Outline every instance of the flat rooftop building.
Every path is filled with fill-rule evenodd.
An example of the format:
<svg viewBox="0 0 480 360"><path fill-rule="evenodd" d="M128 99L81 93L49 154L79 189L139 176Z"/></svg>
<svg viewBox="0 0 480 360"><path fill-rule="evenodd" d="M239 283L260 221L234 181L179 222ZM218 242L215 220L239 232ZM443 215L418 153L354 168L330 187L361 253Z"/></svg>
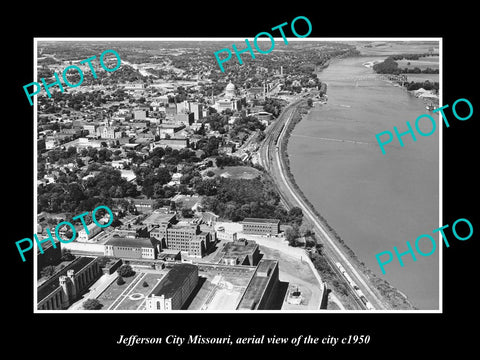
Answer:
<svg viewBox="0 0 480 360"><path fill-rule="evenodd" d="M279 232L280 220L276 219L252 218L246 218L242 221L243 227L243 231L245 234L264 235L269 235L276 236Z"/></svg>
<svg viewBox="0 0 480 360"><path fill-rule="evenodd" d="M114 237L105 243L105 247L104 252L105 256L130 259L156 259L159 249L158 250L159 241L153 238L136 238L118 237Z"/></svg>
<svg viewBox="0 0 480 360"><path fill-rule="evenodd" d="M172 268L155 287L150 296L146 300L146 310L180 310L183 306L197 285L198 281L198 268L196 265L188 264L175 264Z"/></svg>
<svg viewBox="0 0 480 360"><path fill-rule="evenodd" d="M176 214L172 213L166 213L159 211L154 211L150 216L146 218L143 222L148 227L148 231L156 227L159 227L165 230L168 225L166 224L173 224L176 220Z"/></svg>
<svg viewBox="0 0 480 360"><path fill-rule="evenodd" d="M278 260L270 260L262 259L259 263L256 271L246 289L237 307L238 310L255 310L268 309L272 300L272 294L274 293L279 281L278 275L279 275Z"/></svg>
<svg viewBox="0 0 480 360"><path fill-rule="evenodd" d="M243 239L240 239L232 242L227 242L222 250L223 256L220 262L224 264L233 265L241 265L256 266L258 263L261 257L259 249L259 245L255 241Z"/></svg>

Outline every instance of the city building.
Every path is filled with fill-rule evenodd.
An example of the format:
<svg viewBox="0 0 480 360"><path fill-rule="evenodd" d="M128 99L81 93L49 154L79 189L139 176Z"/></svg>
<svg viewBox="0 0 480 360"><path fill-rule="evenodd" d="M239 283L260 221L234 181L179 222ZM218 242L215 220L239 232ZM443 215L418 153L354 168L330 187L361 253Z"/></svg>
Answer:
<svg viewBox="0 0 480 360"><path fill-rule="evenodd" d="M173 116L174 123L178 125L176 126L183 126L181 125L187 126L191 125L194 121L194 114L191 112L186 112L178 113Z"/></svg>
<svg viewBox="0 0 480 360"><path fill-rule="evenodd" d="M200 103L193 102L195 103L190 103L190 110L194 115L194 121L198 121L202 119L203 117L203 105Z"/></svg>
<svg viewBox="0 0 480 360"><path fill-rule="evenodd" d="M156 259L157 255L159 252L159 241L154 238L137 238L117 237L113 237L104 244L104 255L118 258L133 259Z"/></svg>
<svg viewBox="0 0 480 360"><path fill-rule="evenodd" d="M211 212L205 211L200 213L200 217L202 221L203 222L211 226L215 224L217 221L219 217L219 216Z"/></svg>
<svg viewBox="0 0 480 360"><path fill-rule="evenodd" d="M237 310L256 310L271 309L271 305L275 298L275 294L279 281L279 269L277 260L269 260L261 259L258 265L255 273L249 283L237 307Z"/></svg>
<svg viewBox="0 0 480 360"><path fill-rule="evenodd" d="M242 221L243 227L243 233L248 234L263 235L267 235L276 236L279 232L280 220L276 219L251 218L246 218Z"/></svg>
<svg viewBox="0 0 480 360"><path fill-rule="evenodd" d="M173 118L174 115L177 114L177 108L175 103L168 103L168 104L165 108L165 113L167 117L172 118Z"/></svg>
<svg viewBox="0 0 480 360"><path fill-rule="evenodd" d="M102 272L96 258L88 257L79 257L56 273L46 281L37 287L37 308L40 310L59 310L66 309L74 302L79 299L81 293L102 275Z"/></svg>
<svg viewBox="0 0 480 360"><path fill-rule="evenodd" d="M172 268L155 287L151 295L146 298L146 310L158 310L162 311L167 310L180 310L184 306L186 301L190 296L197 285L198 281L198 267L191 264L175 264Z"/></svg>
<svg viewBox="0 0 480 360"><path fill-rule="evenodd" d="M128 91L141 91L145 89L145 84L141 83L129 83L124 85L124 89Z"/></svg>
<svg viewBox="0 0 480 360"><path fill-rule="evenodd" d="M85 124L84 126L83 124L83 129L87 131L89 135L96 135L97 128L100 126L97 124Z"/></svg>
<svg viewBox="0 0 480 360"><path fill-rule="evenodd" d="M188 253L189 256L198 257L203 257L207 249L209 248L211 240L211 235L209 232L201 231L199 224L177 224L171 226L166 229L166 246L168 249L179 250Z"/></svg>
<svg viewBox="0 0 480 360"><path fill-rule="evenodd" d="M135 120L146 120L147 118L147 111L145 110L134 110L133 112L133 116Z"/></svg>
<svg viewBox="0 0 480 360"><path fill-rule="evenodd" d="M97 140L93 139L85 138L82 137L63 144L66 149L70 147L74 147L77 151L81 149L90 147L95 148L100 148L101 146L101 142L104 140Z"/></svg>
<svg viewBox="0 0 480 360"><path fill-rule="evenodd" d="M260 260L261 256L259 246L255 241L243 239L239 239L231 242L227 242L221 251L222 257L219 263L230 265L237 265L256 266Z"/></svg>
<svg viewBox="0 0 480 360"><path fill-rule="evenodd" d="M153 206L155 202L155 199L139 199L129 198L128 200L135 206L136 210L143 213L144 212L152 211L153 210Z"/></svg>
<svg viewBox="0 0 480 360"><path fill-rule="evenodd" d="M118 235L119 237L134 238L145 237L149 237L149 232L146 225L138 224L137 225L128 223L128 226L122 226L122 228L116 229L115 229L113 233L114 235Z"/></svg>
<svg viewBox="0 0 480 360"><path fill-rule="evenodd" d="M153 211L152 214L143 221L143 224L147 225L148 232L149 231L156 229L160 230L164 235L167 228L172 224L176 223L176 213L166 213L162 211Z"/></svg>
<svg viewBox="0 0 480 360"><path fill-rule="evenodd" d="M189 113L190 111L190 103L186 100L178 103L176 103L177 113L177 114L184 113Z"/></svg>
<svg viewBox="0 0 480 360"><path fill-rule="evenodd" d="M60 141L58 139L54 138L50 138L45 141L45 148L46 150L50 150L55 148L60 145Z"/></svg>
<svg viewBox="0 0 480 360"><path fill-rule="evenodd" d="M158 126L158 133L160 137L160 139L170 138L174 138L176 133L183 129L186 126L182 124L173 123L165 124L165 123Z"/></svg>
<svg viewBox="0 0 480 360"><path fill-rule="evenodd" d="M229 109L230 110L235 111L240 108L239 107L237 101L233 99L221 99L216 101L213 107L220 113L225 110Z"/></svg>
<svg viewBox="0 0 480 360"><path fill-rule="evenodd" d="M118 129L118 128L106 126L101 126L96 129L96 135L103 139L117 139L122 137L123 136L123 132Z"/></svg>
<svg viewBox="0 0 480 360"><path fill-rule="evenodd" d="M77 241L80 242L86 242L88 241L101 232L103 229L99 227L94 223L92 222L91 224L87 225L88 235L87 232L83 227L78 233Z"/></svg>
<svg viewBox="0 0 480 360"><path fill-rule="evenodd" d="M223 228L221 228L216 231L217 239L220 241L236 241L237 239L237 232L229 232L224 230L226 229Z"/></svg>
<svg viewBox="0 0 480 360"><path fill-rule="evenodd" d="M189 139L187 138L172 138L168 139L161 139L157 142L154 143L154 147L160 147L164 148L169 147L173 149L180 149L187 148L189 145Z"/></svg>
<svg viewBox="0 0 480 360"><path fill-rule="evenodd" d="M224 110L229 109L233 111L239 110L241 107L240 102L236 95L235 85L230 82L225 89L225 93L224 97L219 99L215 101L213 106L220 114Z"/></svg>

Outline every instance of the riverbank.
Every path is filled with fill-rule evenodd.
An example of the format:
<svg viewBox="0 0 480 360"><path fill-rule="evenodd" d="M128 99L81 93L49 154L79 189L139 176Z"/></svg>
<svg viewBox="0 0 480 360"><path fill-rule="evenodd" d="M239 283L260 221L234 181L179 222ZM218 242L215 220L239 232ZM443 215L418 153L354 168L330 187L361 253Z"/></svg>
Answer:
<svg viewBox="0 0 480 360"><path fill-rule="evenodd" d="M304 117L308 115L311 109L307 106L306 102L302 105L298 105L292 119L285 130L285 135L282 140L282 151L280 155L285 166L288 178L299 196L305 201L315 214L319 218L343 249L350 259L356 266L375 287L378 292L391 309L396 310L408 310L417 309L408 299L404 294L394 287L387 281L378 277L362 262L358 258L354 252L343 240L334 229L330 226L326 220L309 200L297 184L290 168L290 163L288 153L288 141L292 132L295 127ZM332 284L328 284L332 287L336 287Z"/></svg>

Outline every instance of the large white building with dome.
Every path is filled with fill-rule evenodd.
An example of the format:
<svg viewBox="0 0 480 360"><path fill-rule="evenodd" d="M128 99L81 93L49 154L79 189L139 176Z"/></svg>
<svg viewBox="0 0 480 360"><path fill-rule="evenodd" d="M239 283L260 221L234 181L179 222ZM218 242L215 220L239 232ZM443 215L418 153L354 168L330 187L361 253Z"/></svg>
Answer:
<svg viewBox="0 0 480 360"><path fill-rule="evenodd" d="M237 111L240 107L238 98L236 95L236 89L235 85L231 82L229 82L226 87L224 96L214 102L214 107L220 114L224 110L229 109L233 111Z"/></svg>

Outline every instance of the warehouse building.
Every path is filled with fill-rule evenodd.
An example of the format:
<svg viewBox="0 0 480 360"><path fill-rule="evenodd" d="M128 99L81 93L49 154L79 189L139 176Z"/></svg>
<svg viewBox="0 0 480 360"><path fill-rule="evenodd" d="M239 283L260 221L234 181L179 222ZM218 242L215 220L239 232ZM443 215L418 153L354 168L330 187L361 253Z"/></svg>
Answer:
<svg viewBox="0 0 480 360"><path fill-rule="evenodd" d="M279 231L280 224L280 220L276 219L251 218L246 218L242 221L243 227L243 231L245 234L264 235L269 235L274 236L278 235Z"/></svg>
<svg viewBox="0 0 480 360"><path fill-rule="evenodd" d="M104 251L104 255L112 257L130 259L156 259L159 251L159 246L160 242L154 238L136 238L118 237L114 237L105 243Z"/></svg>
<svg viewBox="0 0 480 360"><path fill-rule="evenodd" d="M198 281L198 267L195 265L184 263L186 264L175 264L172 268L162 279L153 290L151 295L146 300L146 310L181 310L197 285Z"/></svg>

